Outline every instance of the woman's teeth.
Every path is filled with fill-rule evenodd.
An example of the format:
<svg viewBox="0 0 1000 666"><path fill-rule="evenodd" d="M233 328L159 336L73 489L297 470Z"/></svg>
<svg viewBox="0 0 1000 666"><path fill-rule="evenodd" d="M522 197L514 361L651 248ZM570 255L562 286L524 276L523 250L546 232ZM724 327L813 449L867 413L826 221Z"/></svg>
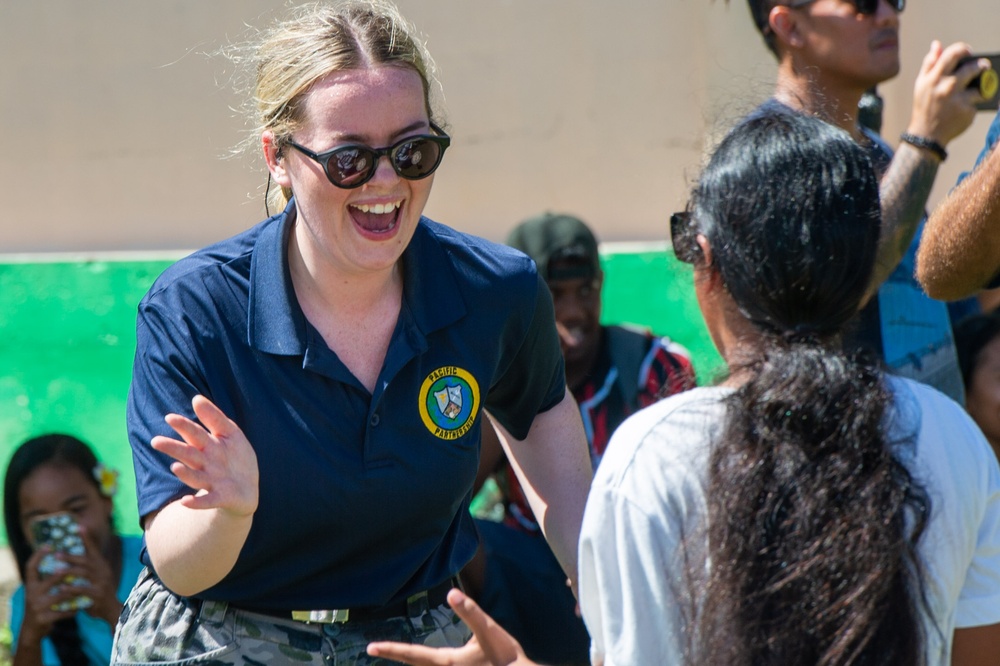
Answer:
<svg viewBox="0 0 1000 666"><path fill-rule="evenodd" d="M356 208L364 213L385 214L393 212L396 209L400 207L402 201L393 202L391 203L367 205L369 204L352 204L352 207Z"/></svg>

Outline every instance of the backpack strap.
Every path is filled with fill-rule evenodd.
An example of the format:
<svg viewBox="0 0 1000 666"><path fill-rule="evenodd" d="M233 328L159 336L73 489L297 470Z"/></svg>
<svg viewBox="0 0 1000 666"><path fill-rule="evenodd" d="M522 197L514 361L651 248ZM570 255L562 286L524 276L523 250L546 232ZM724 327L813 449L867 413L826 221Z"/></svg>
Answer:
<svg viewBox="0 0 1000 666"><path fill-rule="evenodd" d="M619 326L605 326L605 333L612 364L618 371L617 382L628 408L633 411L638 408L639 376L641 369L654 341L652 336L638 329Z"/></svg>

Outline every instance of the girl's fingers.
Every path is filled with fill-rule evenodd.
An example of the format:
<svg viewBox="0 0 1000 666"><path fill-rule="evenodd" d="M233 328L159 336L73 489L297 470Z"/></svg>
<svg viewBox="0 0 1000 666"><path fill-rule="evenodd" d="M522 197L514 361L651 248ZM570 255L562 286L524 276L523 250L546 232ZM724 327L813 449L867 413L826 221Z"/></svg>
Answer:
<svg viewBox="0 0 1000 666"><path fill-rule="evenodd" d="M38 582L40 579L38 568L41 562L41 559L52 551L47 547L42 547L33 552L25 564L25 583L34 582Z"/></svg>
<svg viewBox="0 0 1000 666"><path fill-rule="evenodd" d="M444 648L431 648L426 646L395 642L377 642L368 644L367 653L371 656L379 657L415 666L457 666L458 662L450 658L451 651Z"/></svg>

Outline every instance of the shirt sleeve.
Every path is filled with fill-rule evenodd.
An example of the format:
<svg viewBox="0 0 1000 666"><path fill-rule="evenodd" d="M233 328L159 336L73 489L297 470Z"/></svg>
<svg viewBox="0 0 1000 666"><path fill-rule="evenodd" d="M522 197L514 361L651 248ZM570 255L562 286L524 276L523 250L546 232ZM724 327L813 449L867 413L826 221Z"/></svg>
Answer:
<svg viewBox="0 0 1000 666"><path fill-rule="evenodd" d="M592 639L592 659L603 659L606 666L687 663L693 647L693 630L708 566L705 520L707 509L704 478L710 442L724 408L713 390L699 389L669 398L628 418L617 430L597 471L587 502L580 536L579 567L581 610Z"/></svg>
<svg viewBox="0 0 1000 666"><path fill-rule="evenodd" d="M505 340L500 344L511 345L516 350L511 361L491 388L484 402L485 407L516 439L523 440L527 435L535 415L550 409L560 402L565 394L565 377L563 361L556 329L552 299L547 285L537 277L533 298L533 310L527 328L519 340Z"/></svg>
<svg viewBox="0 0 1000 666"><path fill-rule="evenodd" d="M155 435L177 436L163 419L168 413L179 413L194 419L191 401L196 394L205 393L204 382L196 379L200 375L190 360L198 356L189 347L191 336L175 324L175 319L184 315L178 313L172 318L153 305L143 304L139 310L137 322L137 349L133 367L133 374L127 402L127 425L136 478L139 519L191 491L168 469L173 459L151 448L150 443Z"/></svg>
<svg viewBox="0 0 1000 666"><path fill-rule="evenodd" d="M581 610L592 640L591 657L593 661L603 660L605 666L681 663L685 648L682 615L685 603L677 590L678 580L670 573L679 571L672 561L681 544L680 530L605 487L593 491L588 501L580 541L579 570Z"/></svg>
<svg viewBox="0 0 1000 666"><path fill-rule="evenodd" d="M988 460L985 469L985 486L981 495L985 500L985 507L978 529L974 554L967 571L965 580L959 596L956 614L956 627L971 627L1000 623L1000 469L995 460Z"/></svg>
<svg viewBox="0 0 1000 666"><path fill-rule="evenodd" d="M978 157L973 168L978 167L981 162L988 156L997 142L1000 138L1000 112L998 112L991 125L987 133L985 144ZM957 186L970 175L971 171L965 171L960 174L956 183Z"/></svg>

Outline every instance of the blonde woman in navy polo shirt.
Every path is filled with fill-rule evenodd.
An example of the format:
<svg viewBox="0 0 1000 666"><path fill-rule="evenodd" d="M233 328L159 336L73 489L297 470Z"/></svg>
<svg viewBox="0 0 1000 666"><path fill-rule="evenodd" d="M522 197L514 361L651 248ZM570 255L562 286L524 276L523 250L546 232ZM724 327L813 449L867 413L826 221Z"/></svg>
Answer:
<svg viewBox="0 0 1000 666"><path fill-rule="evenodd" d="M435 120L429 98L431 61L393 6L377 2L309 6L265 35L255 55L255 99L262 151L285 210L246 232L189 256L163 273L139 306L136 358L128 412L148 568L127 601L118 628L112 663L152 663L207 657L221 664L294 659L298 663L381 663L364 653L370 639L389 639L440 645L462 645L469 632L445 604L445 593L477 547L468 508L485 409L501 429L512 463L521 470L553 548L571 579L576 579L576 544L591 471L577 409L567 393L549 292L524 255L430 221L421 215L449 138Z"/></svg>

